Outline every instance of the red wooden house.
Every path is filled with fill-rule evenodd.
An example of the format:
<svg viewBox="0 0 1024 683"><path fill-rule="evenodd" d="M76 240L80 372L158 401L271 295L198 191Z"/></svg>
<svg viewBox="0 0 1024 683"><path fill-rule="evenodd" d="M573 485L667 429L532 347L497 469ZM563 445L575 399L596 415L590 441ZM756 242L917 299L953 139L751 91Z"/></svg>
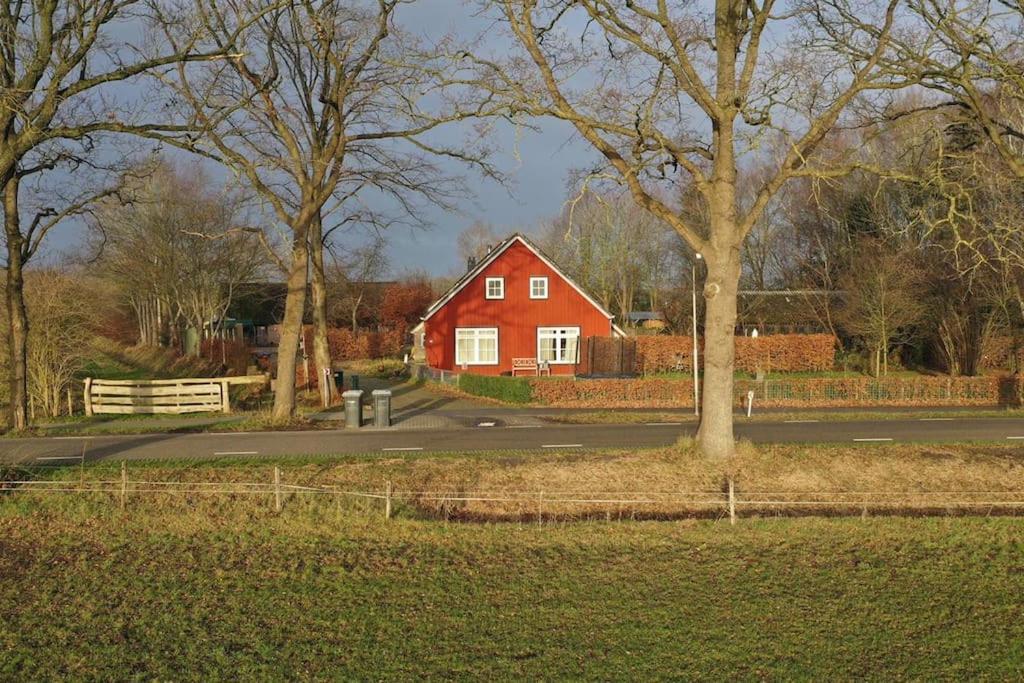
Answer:
<svg viewBox="0 0 1024 683"><path fill-rule="evenodd" d="M578 362L579 338L593 336L621 336L622 332L613 322L613 315L575 283L535 246L516 233L495 247L428 309L423 319L422 340L426 363L431 367L494 375L522 371L572 375Z"/></svg>

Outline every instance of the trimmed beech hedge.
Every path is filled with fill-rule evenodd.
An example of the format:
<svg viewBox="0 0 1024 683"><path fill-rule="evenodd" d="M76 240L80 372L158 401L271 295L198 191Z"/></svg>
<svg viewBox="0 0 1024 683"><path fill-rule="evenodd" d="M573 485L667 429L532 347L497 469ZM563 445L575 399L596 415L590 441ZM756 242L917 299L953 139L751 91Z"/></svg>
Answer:
<svg viewBox="0 0 1024 683"><path fill-rule="evenodd" d="M756 338L739 336L735 338L736 368L741 370L754 373L759 367L766 371L791 372L825 371L833 369L837 342L831 334L791 334L787 335L767 335ZM683 370L688 371L692 360L692 336L653 335L636 337L639 360L642 371L649 374L668 371L675 368L677 358L681 361ZM703 339L699 341L703 354Z"/></svg>
<svg viewBox="0 0 1024 683"><path fill-rule="evenodd" d="M743 380L735 382L734 403L741 407L748 391L754 391L756 407L849 407L894 406L919 407L956 405L991 406L1020 406L1022 396L1022 379L1012 376L984 376L980 377L896 377L879 379L867 377L833 378L806 378L759 381ZM542 404L561 407L627 408L653 407L662 408L692 407L692 381L683 379L653 378L631 379L559 380L553 379L531 380L533 400Z"/></svg>
<svg viewBox="0 0 1024 683"><path fill-rule="evenodd" d="M473 395L495 399L510 403L529 403L532 399L532 387L530 381L523 377L489 376L464 373L459 376L459 388L463 391Z"/></svg>

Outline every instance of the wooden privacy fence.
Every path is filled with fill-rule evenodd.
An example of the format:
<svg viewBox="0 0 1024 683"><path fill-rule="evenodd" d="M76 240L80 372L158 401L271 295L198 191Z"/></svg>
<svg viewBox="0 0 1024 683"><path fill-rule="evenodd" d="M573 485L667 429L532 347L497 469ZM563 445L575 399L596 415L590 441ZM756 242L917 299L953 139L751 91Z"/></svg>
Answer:
<svg viewBox="0 0 1024 683"><path fill-rule="evenodd" d="M234 384L264 384L268 381L265 375L213 378L187 378L160 380L104 380L89 378L84 379L84 403L86 415L101 414L180 414L196 412L230 412L230 386Z"/></svg>
<svg viewBox="0 0 1024 683"><path fill-rule="evenodd" d="M580 338L579 361L576 367L576 374L581 376L600 377L619 377L636 375L637 369L637 341L633 338L605 337L592 336Z"/></svg>

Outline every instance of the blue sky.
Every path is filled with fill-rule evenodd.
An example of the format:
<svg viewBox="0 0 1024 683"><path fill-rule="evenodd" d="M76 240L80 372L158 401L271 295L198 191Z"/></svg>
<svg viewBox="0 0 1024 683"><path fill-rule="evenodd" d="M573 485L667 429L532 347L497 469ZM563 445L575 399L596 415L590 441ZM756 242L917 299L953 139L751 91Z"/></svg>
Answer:
<svg viewBox="0 0 1024 683"><path fill-rule="evenodd" d="M445 172L462 175L473 197L457 201L452 212L424 205L419 219L428 227L423 229L393 228L386 236L392 275L409 270L425 270L431 274L442 275L460 271L462 267L454 245L458 234L476 220L492 223L500 234L516 230L532 232L540 222L559 213L567 196L569 171L587 164L593 157L593 152L584 142L573 136L572 128L566 124L550 120L534 122L539 130L521 129L517 131L510 125L502 123L492 133L495 137L488 145L496 151L492 161L508 179L506 187L485 179L455 162L443 161L439 164ZM459 0L422 0L400 8L399 21L406 28L412 27L428 40L449 32L472 38L484 28L483 21L470 15L474 6ZM50 233L45 250L51 259L79 252L84 234L84 224L71 221ZM442 138L451 143L474 133L471 122L452 126L443 132ZM504 50L503 45L493 43L487 47L500 52ZM223 174L222 170L210 168L214 174ZM342 237L340 246L343 250L346 237Z"/></svg>

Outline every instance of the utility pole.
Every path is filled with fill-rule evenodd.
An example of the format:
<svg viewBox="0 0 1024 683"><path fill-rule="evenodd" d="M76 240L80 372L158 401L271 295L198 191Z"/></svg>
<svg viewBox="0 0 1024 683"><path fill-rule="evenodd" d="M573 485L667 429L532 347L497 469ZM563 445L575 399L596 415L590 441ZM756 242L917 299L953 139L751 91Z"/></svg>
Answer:
<svg viewBox="0 0 1024 683"><path fill-rule="evenodd" d="M703 260L701 253L696 253L696 259L691 270L692 280L692 340L693 344L692 355L693 386L694 404L694 414L699 417L700 413L700 405L698 351L697 308L696 279L697 261Z"/></svg>

